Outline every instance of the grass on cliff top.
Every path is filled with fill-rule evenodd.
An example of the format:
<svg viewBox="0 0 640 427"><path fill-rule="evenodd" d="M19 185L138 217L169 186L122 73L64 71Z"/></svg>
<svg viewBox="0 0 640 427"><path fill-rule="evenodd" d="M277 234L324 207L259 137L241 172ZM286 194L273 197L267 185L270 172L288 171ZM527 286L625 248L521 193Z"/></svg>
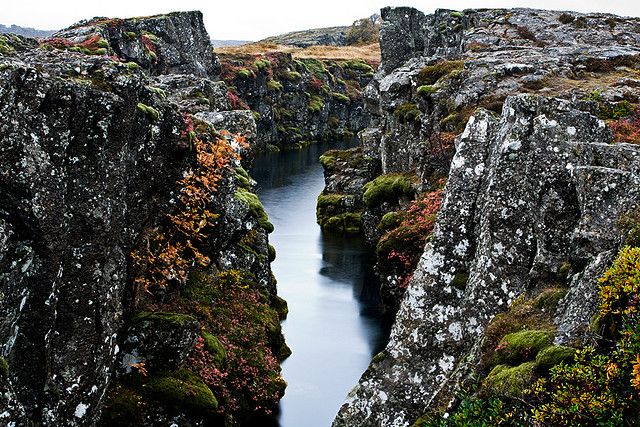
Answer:
<svg viewBox="0 0 640 427"><path fill-rule="evenodd" d="M253 43L239 46L216 48L215 52L221 54L248 54L253 55L264 54L270 52L278 52L291 53L294 58L309 58L339 60L348 60L358 58L363 59L370 63L378 64L380 61L380 48L378 42L367 45L359 46L314 46L306 48L302 48L291 46L278 45L269 43Z"/></svg>

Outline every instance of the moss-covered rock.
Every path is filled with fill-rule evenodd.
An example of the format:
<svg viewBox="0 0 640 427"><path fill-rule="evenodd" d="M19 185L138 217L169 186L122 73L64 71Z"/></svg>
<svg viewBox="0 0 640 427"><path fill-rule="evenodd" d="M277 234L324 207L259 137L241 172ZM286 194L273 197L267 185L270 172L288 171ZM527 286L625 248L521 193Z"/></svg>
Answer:
<svg viewBox="0 0 640 427"><path fill-rule="evenodd" d="M220 341L212 334L204 330L200 333L204 341L204 347L214 358L215 366L220 367L225 363L227 356L226 351Z"/></svg>
<svg viewBox="0 0 640 427"><path fill-rule="evenodd" d="M153 121L157 121L159 118L159 111L154 108L150 106L143 103L138 103L137 105L137 109L146 115L149 119Z"/></svg>
<svg viewBox="0 0 640 427"><path fill-rule="evenodd" d="M197 321L194 317L185 314L169 312L141 312L136 314L132 320L133 323L142 322L151 322L155 323L157 322L169 324L173 327L180 328L184 327L187 323Z"/></svg>
<svg viewBox="0 0 640 427"><path fill-rule="evenodd" d="M493 365L506 364L513 364L528 360L532 360L540 351L552 345L553 339L553 333L543 330L525 330L505 335L500 342L493 356Z"/></svg>
<svg viewBox="0 0 640 427"><path fill-rule="evenodd" d="M547 370L561 363L569 364L573 361L576 350L570 347L554 345L541 350L538 354L535 361L539 369Z"/></svg>
<svg viewBox="0 0 640 427"><path fill-rule="evenodd" d="M420 96L426 97L436 92L437 91L437 87L433 85L422 85L417 88L417 94Z"/></svg>
<svg viewBox="0 0 640 427"><path fill-rule="evenodd" d="M273 304L272 304L278 315L279 320L285 320L287 316L289 311L287 301L282 298L278 296L277 295L274 299Z"/></svg>
<svg viewBox="0 0 640 427"><path fill-rule="evenodd" d="M329 217L321 224L323 229L328 232L348 234L357 234L361 232L362 222L362 212L346 212L341 214Z"/></svg>
<svg viewBox="0 0 640 427"><path fill-rule="evenodd" d="M515 367L511 367L507 365L498 365L492 370L483 383L483 387L485 391L491 394L508 397L522 397L527 389L532 383L535 375L534 371L536 366L535 362L527 362Z"/></svg>
<svg viewBox="0 0 640 427"><path fill-rule="evenodd" d="M377 229L384 232L398 227L404 218L405 216L404 212L400 211L394 211L384 214L377 226Z"/></svg>
<svg viewBox="0 0 640 427"><path fill-rule="evenodd" d="M421 112L416 104L412 103L405 103L398 106L394 111L394 115L398 120L399 122L404 124L418 122L421 116Z"/></svg>
<svg viewBox="0 0 640 427"><path fill-rule="evenodd" d="M200 413L211 413L217 409L218 405L217 400L210 389L201 379L198 375L186 369L180 369L176 371L164 373L155 377L149 378L143 388L145 394L169 407Z"/></svg>
<svg viewBox="0 0 640 427"><path fill-rule="evenodd" d="M106 427L113 426L140 426L144 425L143 415L144 407L143 398L139 391L119 383L116 383L110 387L108 392L105 396L101 418L98 425Z"/></svg>
<svg viewBox="0 0 640 427"><path fill-rule="evenodd" d="M0 378L7 378L9 373L9 367L7 361L2 357L0 357Z"/></svg>
<svg viewBox="0 0 640 427"><path fill-rule="evenodd" d="M565 297L567 293L567 289L559 288L552 288L543 290L533 301L533 306L538 309L546 311L554 311L557 307L561 299Z"/></svg>
<svg viewBox="0 0 640 427"><path fill-rule="evenodd" d="M273 262L276 258L276 249L273 245L269 244L268 247L268 256L269 262Z"/></svg>
<svg viewBox="0 0 640 427"><path fill-rule="evenodd" d="M419 73L417 79L419 85L432 85L442 78L451 74L452 72L462 70L464 63L463 61L443 61L436 64L424 67Z"/></svg>
<svg viewBox="0 0 640 427"><path fill-rule="evenodd" d="M378 177L368 183L363 187L364 191L363 198L365 204L369 207L373 207L385 201L395 202L401 197L412 197L415 193L412 181L411 175L400 173L390 173Z"/></svg>
<svg viewBox="0 0 640 427"><path fill-rule="evenodd" d="M240 166L234 169L236 178L237 178L239 182L241 187L245 189L250 190L252 186L251 185L251 178L247 171L242 167Z"/></svg>
<svg viewBox="0 0 640 427"><path fill-rule="evenodd" d="M273 232L274 226L269 222L268 217L264 208L257 195L243 188L238 188L235 194L236 199L246 203L249 207L250 214L258 220L258 224L269 233Z"/></svg>

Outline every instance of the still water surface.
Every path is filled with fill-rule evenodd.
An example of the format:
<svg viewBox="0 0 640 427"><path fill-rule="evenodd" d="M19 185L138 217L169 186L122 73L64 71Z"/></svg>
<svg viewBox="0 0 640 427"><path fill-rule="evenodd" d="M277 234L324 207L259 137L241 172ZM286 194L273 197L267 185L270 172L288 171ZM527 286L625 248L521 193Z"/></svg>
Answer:
<svg viewBox="0 0 640 427"><path fill-rule="evenodd" d="M288 384L286 393L280 404L279 427L329 427L349 391L357 382L373 355L382 350L388 339L389 327L380 309L379 286L373 277L370 253L360 238L347 238L323 235L315 219L316 199L324 186L323 171L317 159L326 149L337 147L319 143L302 150L266 154L255 161L251 174L258 182L258 194L276 230L270 236L270 242L277 248L277 256L272 267L278 282L278 294L288 301L289 315L283 326L284 335L294 354L283 363L283 375Z"/></svg>

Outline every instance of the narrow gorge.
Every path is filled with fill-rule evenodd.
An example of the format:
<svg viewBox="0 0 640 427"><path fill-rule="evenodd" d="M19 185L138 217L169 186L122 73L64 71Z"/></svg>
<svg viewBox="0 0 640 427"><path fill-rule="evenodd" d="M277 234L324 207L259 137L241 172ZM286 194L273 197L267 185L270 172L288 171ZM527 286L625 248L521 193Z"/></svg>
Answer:
<svg viewBox="0 0 640 427"><path fill-rule="evenodd" d="M201 12L180 12L137 18L92 18L40 39L0 33L0 423L9 426L295 426L374 427L613 425L634 426L640 418L640 279L640 18L527 9L437 10L430 15L408 7L386 7L376 16L355 22L352 29L379 28L379 60L358 56L365 48L297 50L258 43L234 49L213 49Z"/></svg>

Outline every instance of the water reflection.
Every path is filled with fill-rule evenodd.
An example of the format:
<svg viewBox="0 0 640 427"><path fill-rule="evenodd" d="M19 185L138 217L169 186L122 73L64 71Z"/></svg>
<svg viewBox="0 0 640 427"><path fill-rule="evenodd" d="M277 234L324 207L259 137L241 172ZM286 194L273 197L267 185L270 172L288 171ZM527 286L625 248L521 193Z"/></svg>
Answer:
<svg viewBox="0 0 640 427"><path fill-rule="evenodd" d="M366 368L372 356L382 349L388 338L388 324L382 316L378 294L378 285L371 273L372 261L362 239L323 235L315 222L315 203L324 183L322 169L317 158L330 147L326 145L314 145L300 151L267 154L257 159L251 175L258 181L260 197L276 230L269 238L278 251L273 269L278 281L279 294L289 302L289 315L283 326L284 334L294 354L283 364L283 374L289 385L280 406L279 423L280 427L325 427L330 425L346 395Z"/></svg>

